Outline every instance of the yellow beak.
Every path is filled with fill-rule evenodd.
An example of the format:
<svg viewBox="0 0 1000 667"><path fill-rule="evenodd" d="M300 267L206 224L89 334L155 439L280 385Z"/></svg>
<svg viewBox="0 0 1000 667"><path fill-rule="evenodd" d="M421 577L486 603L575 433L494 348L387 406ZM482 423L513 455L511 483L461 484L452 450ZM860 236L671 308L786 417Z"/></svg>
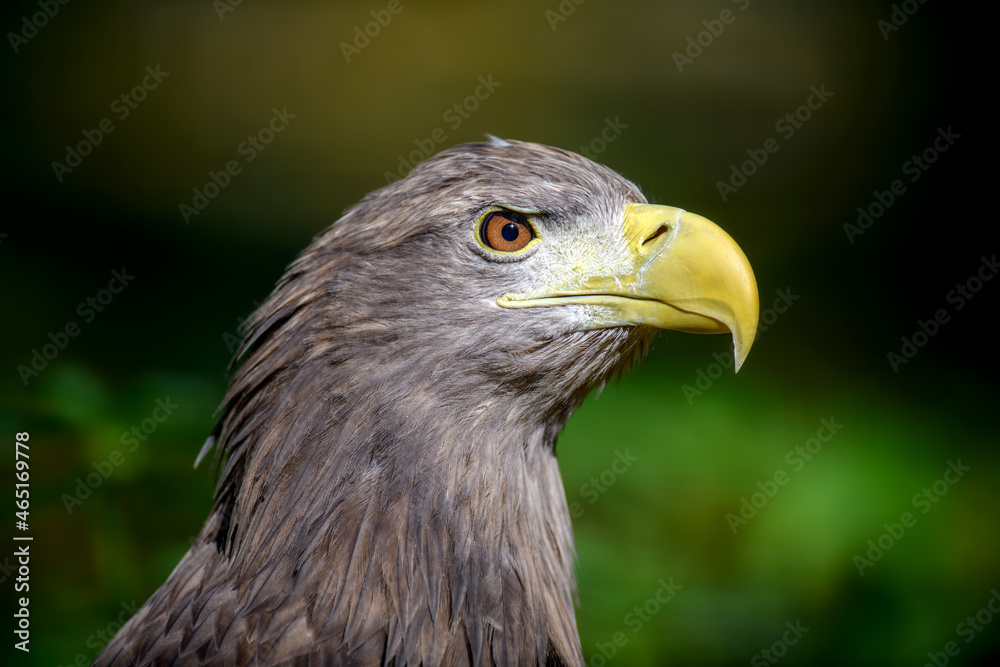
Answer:
<svg viewBox="0 0 1000 667"><path fill-rule="evenodd" d="M738 371L752 346L757 327L759 308L758 292L752 269L742 250L726 232L705 218L673 207L644 204L628 204L623 215L623 231L627 249L617 266L588 266L576 268L561 286L530 294L504 296L496 302L503 307L531 307L565 305L601 305L588 328L644 325L695 333L731 333L734 343L735 367Z"/></svg>

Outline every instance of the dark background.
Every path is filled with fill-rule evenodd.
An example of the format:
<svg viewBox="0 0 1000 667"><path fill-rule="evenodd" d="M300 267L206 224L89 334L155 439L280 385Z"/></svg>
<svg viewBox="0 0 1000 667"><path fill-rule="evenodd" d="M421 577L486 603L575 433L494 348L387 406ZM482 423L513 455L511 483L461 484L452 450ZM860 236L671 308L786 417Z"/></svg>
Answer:
<svg viewBox="0 0 1000 667"><path fill-rule="evenodd" d="M490 134L588 151L642 186L651 200L699 212L729 230L756 271L766 323L740 375L715 365L731 346L725 338L664 333L646 365L583 406L560 438L559 451L579 549L579 625L587 664L925 664L976 664L1000 652L1000 619L986 606L1000 588L995 317L998 280L972 281L995 253L993 128L973 118L994 87L988 17L941 3L796 2L402 2L394 15L385 3L245 2L220 15L221 3L19 2L1 13L5 208L0 229L1 313L0 416L8 512L13 509L14 433L30 432L30 530L0 529L0 535L31 534L31 654L13 651L18 664L89 664L126 614L161 584L190 544L211 504L213 472L191 465L212 425L239 326L310 238L409 159ZM242 169L187 225L178 210L233 159ZM724 200L717 186L773 136L779 148ZM250 163L238 147L270 122L275 108L295 116ZM53 169L106 118L114 127L69 174ZM124 119L112 102L142 83L147 67L167 74ZM775 123L807 102L811 86L832 93L791 136ZM957 137L914 182L904 165L949 130ZM0 551L8 639L13 628L14 541ZM945 321L895 370L888 359L943 308ZM887 193L898 179L902 188L863 234L850 238L844 229ZM820 434L823 419L842 426L809 460L795 465L785 454ZM959 461L969 469L933 504L917 499ZM348 62L340 45L377 26L371 12L388 21ZM733 533L731 516L754 497L762 507ZM135 277L117 294L104 292L115 270ZM980 289L960 310L951 290L966 284ZM176 406L162 423L152 420L158 400ZM106 300L99 313L77 308L89 298ZM144 425L148 433L135 447L125 434ZM683 587L663 605L662 582ZM679 70L674 53L698 55ZM906 22L884 33L894 12ZM71 320L79 335L59 338ZM901 515L914 518L899 536Z"/></svg>

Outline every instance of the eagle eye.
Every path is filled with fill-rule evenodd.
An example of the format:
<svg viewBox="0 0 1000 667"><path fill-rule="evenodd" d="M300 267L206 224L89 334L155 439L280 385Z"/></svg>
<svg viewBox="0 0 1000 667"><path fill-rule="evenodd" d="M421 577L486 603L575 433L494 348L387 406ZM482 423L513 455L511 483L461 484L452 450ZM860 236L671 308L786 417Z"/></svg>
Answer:
<svg viewBox="0 0 1000 667"><path fill-rule="evenodd" d="M535 236L534 230L524 215L513 211L494 211L486 216L480 228L480 235L483 243L490 249L501 252L514 252L525 248Z"/></svg>

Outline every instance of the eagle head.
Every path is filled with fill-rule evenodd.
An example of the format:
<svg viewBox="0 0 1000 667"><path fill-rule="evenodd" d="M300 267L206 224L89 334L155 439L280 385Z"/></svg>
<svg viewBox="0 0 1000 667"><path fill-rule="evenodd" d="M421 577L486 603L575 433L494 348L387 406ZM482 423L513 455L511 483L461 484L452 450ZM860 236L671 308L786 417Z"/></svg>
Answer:
<svg viewBox="0 0 1000 667"><path fill-rule="evenodd" d="M251 319L213 437L220 473L215 506L196 542L171 576L110 644L101 660L108 664L134 664L181 656L194 662L435 665L584 664L574 617L573 541L567 505L555 457L557 433L586 395L640 359L658 329L732 334L737 370L750 349L757 326L758 296L751 267L735 241L707 219L676 208L648 204L636 186L604 166L558 148L494 138L449 149L416 166L406 177L370 194L314 239Z"/></svg>

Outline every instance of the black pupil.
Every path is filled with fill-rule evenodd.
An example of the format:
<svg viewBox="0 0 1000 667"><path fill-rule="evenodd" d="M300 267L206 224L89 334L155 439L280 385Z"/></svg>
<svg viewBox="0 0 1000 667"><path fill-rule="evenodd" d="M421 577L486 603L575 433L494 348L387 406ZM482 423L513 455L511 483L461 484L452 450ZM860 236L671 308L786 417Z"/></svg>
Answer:
<svg viewBox="0 0 1000 667"><path fill-rule="evenodd" d="M504 225L501 231L501 234L505 241L512 242L517 239L520 233L519 227L516 223L510 222L508 224Z"/></svg>

